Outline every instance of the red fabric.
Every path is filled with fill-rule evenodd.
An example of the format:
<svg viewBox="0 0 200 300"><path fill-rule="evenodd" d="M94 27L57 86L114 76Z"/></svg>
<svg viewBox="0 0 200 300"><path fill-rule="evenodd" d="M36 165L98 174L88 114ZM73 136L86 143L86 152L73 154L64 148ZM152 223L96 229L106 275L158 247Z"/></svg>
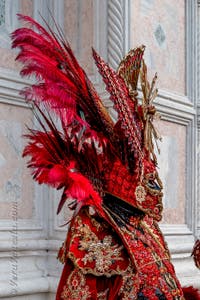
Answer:
<svg viewBox="0 0 200 300"><path fill-rule="evenodd" d="M186 300L200 300L200 291L197 289L191 286L187 287L183 287L183 291L185 299Z"/></svg>
<svg viewBox="0 0 200 300"><path fill-rule="evenodd" d="M192 253L192 254L196 267L200 269L200 240L197 240L195 243Z"/></svg>
<svg viewBox="0 0 200 300"><path fill-rule="evenodd" d="M117 274L119 275L124 273L128 268L129 264L129 260L127 256L127 252L121 243L117 235L113 232L111 232L111 227L107 224L100 218L101 222L95 220L95 218L90 216L87 209L83 209L76 218L75 218L71 227L72 234L70 234L70 239L67 246L67 257L69 257L79 269L83 271L87 269L87 273L89 273L98 276L111 276Z"/></svg>
<svg viewBox="0 0 200 300"><path fill-rule="evenodd" d="M107 167L107 171L105 174L105 191L123 200L133 206L141 210L158 221L160 221L163 208L162 201L162 192L157 191L157 193L153 192L152 194L146 187L146 184L143 184L140 180L138 173L130 174L128 168L121 163L119 159L114 162ZM144 170L146 175L155 175L155 166L151 162L144 160L144 164L145 168ZM136 196L136 189L138 186L142 186L144 190L145 194L145 202L143 199L139 201Z"/></svg>
<svg viewBox="0 0 200 300"><path fill-rule="evenodd" d="M155 221L151 218L146 216L142 221L138 218L132 219L132 224L128 225L127 230L122 231L114 225L114 221L110 218L110 223L113 227L96 215L91 216L85 207L73 221L69 232L68 239L65 245L65 265L58 289L56 300L60 299L83 300L92 300L104 299L109 300L134 299L157 300L165 296L167 300L174 300L175 295L177 300L184 300L182 290L180 284L177 279L172 265L170 261L169 252L167 248L162 235ZM104 297L100 298L101 293L105 293ZM63 255L63 251L59 252Z"/></svg>
<svg viewBox="0 0 200 300"><path fill-rule="evenodd" d="M122 283L122 279L121 276L114 276L111 278L107 278L103 276L99 277L94 276L89 274L84 277L85 281L81 281L77 276L77 281L73 277L73 281L69 282L72 284L69 288L69 284L67 281L69 277L75 270L79 269L74 267L73 263L68 259L63 269L62 275L59 284L56 295L56 300L95 300L100 299L115 300L119 299L118 297L118 293ZM107 298L101 298L97 296L104 293ZM65 291L65 294L62 292ZM84 283L82 286L82 282Z"/></svg>

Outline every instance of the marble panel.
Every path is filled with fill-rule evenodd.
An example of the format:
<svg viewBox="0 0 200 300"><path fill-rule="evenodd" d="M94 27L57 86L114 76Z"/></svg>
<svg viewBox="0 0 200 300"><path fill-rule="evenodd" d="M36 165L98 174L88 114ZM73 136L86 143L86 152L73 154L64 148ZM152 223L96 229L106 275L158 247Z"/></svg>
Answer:
<svg viewBox="0 0 200 300"><path fill-rule="evenodd" d="M159 121L157 125L162 136L162 141L163 142L159 143L160 149L160 155L158 155L158 159L159 173L163 183L164 187L164 193L163 202L164 206L163 217L163 222L171 224L178 224L185 223L185 177L186 179L185 170L185 154L186 130L185 126L180 125L164 121Z"/></svg>
<svg viewBox="0 0 200 300"><path fill-rule="evenodd" d="M23 14L27 15L32 16L33 8L33 4L34 0L21 0L20 3L20 9Z"/></svg>
<svg viewBox="0 0 200 300"><path fill-rule="evenodd" d="M91 0L80 1L78 0L65 0L64 6L65 8L65 16L64 25L65 33L68 39L71 44L74 51L84 69L90 74L93 72L92 53L91 48L94 43L93 36L94 32L93 8L94 2Z"/></svg>
<svg viewBox="0 0 200 300"><path fill-rule="evenodd" d="M154 72L158 72L159 84L159 88L175 91L185 95L185 2L182 0L172 1L174 0L136 0L132 2L131 15L131 28L130 32L131 36L131 47L135 47L143 43L146 47L145 55L147 63L151 70L152 76Z"/></svg>
<svg viewBox="0 0 200 300"><path fill-rule="evenodd" d="M18 108L17 110L15 106L1 104L0 117L0 200L1 204L0 217L4 219L15 218L24 219L31 218L33 213L33 206L34 186L30 175L30 171L26 168L24 159L22 159L22 153L25 141L22 137L25 131L25 123L30 123L31 117L31 110L24 108Z"/></svg>
<svg viewBox="0 0 200 300"><path fill-rule="evenodd" d="M0 67L7 68L7 69L16 70L16 69L20 71L21 68L19 63L15 61L16 53L16 52L9 49L6 49L0 48Z"/></svg>

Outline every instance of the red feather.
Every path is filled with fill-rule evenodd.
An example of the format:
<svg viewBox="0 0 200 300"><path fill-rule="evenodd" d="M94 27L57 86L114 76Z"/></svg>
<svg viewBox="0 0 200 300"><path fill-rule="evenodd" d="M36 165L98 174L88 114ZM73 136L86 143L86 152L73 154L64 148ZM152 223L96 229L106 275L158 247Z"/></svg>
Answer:
<svg viewBox="0 0 200 300"><path fill-rule="evenodd" d="M46 29L33 19L30 17L25 15L19 14L17 14L17 15L19 19L19 20L27 22L27 25L31 25L32 27L35 26L38 31L42 33L41 34L49 38L49 41L50 39L53 43L53 39Z"/></svg>
<svg viewBox="0 0 200 300"><path fill-rule="evenodd" d="M38 83L32 87L26 89L24 93L27 100L32 100L37 99L38 102L44 102L48 104L51 109L61 108L65 113L59 112L59 116L66 125L67 121L66 118L72 121L72 118L80 122L82 121L77 111L77 106L83 111L87 122L98 131L103 131L105 136L112 136L113 123L111 119L102 104L100 99L84 71L78 63L72 51L68 42L64 40L61 34L55 35L49 27L50 34L39 24L30 17L19 15L20 19L27 22L32 28L21 28L12 33L13 48L20 47L20 52L16 59L22 62L25 65L21 71L21 76L29 76L34 75L38 79ZM64 109L67 109L68 117ZM37 29L37 32L33 30Z"/></svg>
<svg viewBox="0 0 200 300"><path fill-rule="evenodd" d="M77 207L80 208L85 205L91 205L97 208L100 214L104 214L101 206L102 200L100 196L93 186L96 186L89 178L100 177L103 166L103 160L105 157L98 153L97 146L98 138L99 138L99 149L103 149L105 155L106 153L106 141L104 137L98 137L98 132L91 135L91 131L84 128L80 124L77 128L73 126L73 132L66 130L63 132L58 131L51 117L47 118L42 110L36 105L37 109L41 116L39 117L36 113L36 116L44 132L30 129L30 133L25 136L29 139L28 145L24 148L23 156L29 156L28 167L32 169L32 174L35 180L40 184L44 183L49 185L58 189L64 188L63 194L60 201L57 212L59 213L67 199L72 198L76 200ZM75 137L78 133L79 138Z"/></svg>

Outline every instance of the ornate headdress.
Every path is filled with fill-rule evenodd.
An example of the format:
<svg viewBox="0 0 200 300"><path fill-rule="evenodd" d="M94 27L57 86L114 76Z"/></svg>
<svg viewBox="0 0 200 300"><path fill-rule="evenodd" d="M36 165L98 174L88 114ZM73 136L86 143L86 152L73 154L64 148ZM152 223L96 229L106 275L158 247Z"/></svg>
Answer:
<svg viewBox="0 0 200 300"><path fill-rule="evenodd" d="M109 67L93 49L93 57L105 84L114 108L118 114L118 122L114 123L88 77L75 58L68 42L64 40L61 34L56 36L49 27L50 33L30 17L18 15L21 20L28 22L29 27L17 29L12 35L13 43L13 48L19 47L20 51L16 59L24 64L21 75L26 76L36 75L37 83L25 89L22 93L32 105L42 130L29 129L28 144L25 148L23 155L31 157L28 164L36 181L48 184L59 189L63 188L63 192L58 209L60 211L66 199L71 198L75 199L73 207L78 209L83 205L91 205L103 215L102 200L105 194L110 194L122 200L148 214L157 220L161 219L162 205L162 185L156 169L157 162L152 139L159 138L152 123L156 111L153 101L157 94L155 87L156 74L150 85L147 79L147 69L143 59L144 46L131 50L121 62L117 71ZM58 129L50 112L55 114L60 121L62 130ZM138 97L138 78L141 82L141 97Z"/></svg>

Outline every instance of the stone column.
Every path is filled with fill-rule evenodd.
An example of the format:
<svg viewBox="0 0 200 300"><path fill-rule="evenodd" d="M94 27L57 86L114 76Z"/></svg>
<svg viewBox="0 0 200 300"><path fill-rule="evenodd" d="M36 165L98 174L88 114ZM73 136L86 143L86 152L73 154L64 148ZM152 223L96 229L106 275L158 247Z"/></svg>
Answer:
<svg viewBox="0 0 200 300"><path fill-rule="evenodd" d="M108 34L107 38L108 42L107 46L108 56L108 64L116 70L121 60L128 50L129 44L129 25L130 27L129 18L129 12L130 0L108 0L107 5L108 25L107 30Z"/></svg>

